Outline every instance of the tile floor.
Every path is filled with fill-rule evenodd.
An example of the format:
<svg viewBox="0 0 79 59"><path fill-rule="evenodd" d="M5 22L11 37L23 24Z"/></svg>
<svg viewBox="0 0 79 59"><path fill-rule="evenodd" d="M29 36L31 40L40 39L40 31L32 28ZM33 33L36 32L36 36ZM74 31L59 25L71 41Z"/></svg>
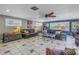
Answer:
<svg viewBox="0 0 79 59"><path fill-rule="evenodd" d="M78 55L79 53L79 48L75 46L74 42L74 38L71 36L67 36L67 40L66 41L56 40L54 39L50 40L50 38L43 37L35 36L37 37L33 37L31 38L18 40L6 43L1 43L0 46L0 55L46 55L46 48L48 47L49 48L53 48L60 49L64 50L65 47L71 48L75 48ZM44 39L45 39L45 40L44 41Z"/></svg>

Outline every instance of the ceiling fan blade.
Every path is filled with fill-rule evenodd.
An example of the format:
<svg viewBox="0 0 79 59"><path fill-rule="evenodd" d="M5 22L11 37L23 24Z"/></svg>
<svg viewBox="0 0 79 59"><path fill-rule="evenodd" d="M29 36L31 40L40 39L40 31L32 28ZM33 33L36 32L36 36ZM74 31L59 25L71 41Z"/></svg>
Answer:
<svg viewBox="0 0 79 59"><path fill-rule="evenodd" d="M55 15L53 16L47 16L50 17L57 17Z"/></svg>
<svg viewBox="0 0 79 59"><path fill-rule="evenodd" d="M49 16L53 14L54 14L54 12L50 12L52 13L46 14Z"/></svg>

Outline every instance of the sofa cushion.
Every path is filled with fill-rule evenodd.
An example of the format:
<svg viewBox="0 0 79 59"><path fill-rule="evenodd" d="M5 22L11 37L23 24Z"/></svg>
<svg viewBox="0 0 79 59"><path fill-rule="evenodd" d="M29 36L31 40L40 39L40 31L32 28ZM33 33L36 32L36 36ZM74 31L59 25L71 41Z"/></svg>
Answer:
<svg viewBox="0 0 79 59"><path fill-rule="evenodd" d="M63 51L64 50L52 49L46 48L46 55L63 55L64 54Z"/></svg>
<svg viewBox="0 0 79 59"><path fill-rule="evenodd" d="M48 31L47 29L47 33L51 34L55 34L55 30L53 30L49 29Z"/></svg>

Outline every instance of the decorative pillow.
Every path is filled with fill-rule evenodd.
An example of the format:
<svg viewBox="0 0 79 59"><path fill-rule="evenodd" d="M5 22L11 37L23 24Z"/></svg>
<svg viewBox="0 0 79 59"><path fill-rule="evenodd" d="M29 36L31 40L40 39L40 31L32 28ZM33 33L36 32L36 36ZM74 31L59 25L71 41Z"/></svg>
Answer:
<svg viewBox="0 0 79 59"><path fill-rule="evenodd" d="M64 53L66 55L76 55L76 53L75 49L65 48Z"/></svg>
<svg viewBox="0 0 79 59"><path fill-rule="evenodd" d="M24 33L28 34L30 33L26 30L24 30Z"/></svg>

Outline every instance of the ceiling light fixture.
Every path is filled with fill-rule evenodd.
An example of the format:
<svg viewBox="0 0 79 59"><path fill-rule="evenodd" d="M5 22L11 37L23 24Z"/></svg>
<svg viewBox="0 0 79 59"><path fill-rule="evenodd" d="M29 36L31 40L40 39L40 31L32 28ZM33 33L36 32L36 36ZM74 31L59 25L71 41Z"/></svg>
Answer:
<svg viewBox="0 0 79 59"><path fill-rule="evenodd" d="M9 8L8 10L7 8L6 12L10 12Z"/></svg>
<svg viewBox="0 0 79 59"><path fill-rule="evenodd" d="M30 8L35 11L39 9L38 7L34 6Z"/></svg>

